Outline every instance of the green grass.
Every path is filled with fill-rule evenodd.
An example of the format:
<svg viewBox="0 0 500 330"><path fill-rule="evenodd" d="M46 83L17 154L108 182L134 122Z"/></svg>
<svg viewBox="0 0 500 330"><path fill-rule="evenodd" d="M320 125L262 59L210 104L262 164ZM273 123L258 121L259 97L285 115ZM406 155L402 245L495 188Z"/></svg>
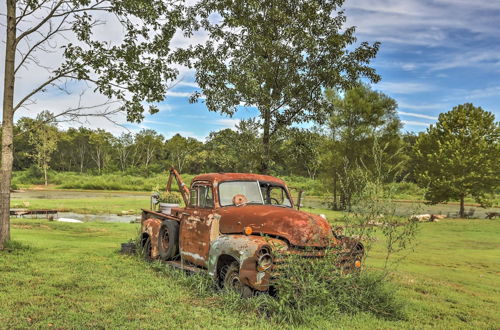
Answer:
<svg viewBox="0 0 500 330"><path fill-rule="evenodd" d="M131 191L151 191L157 186L164 187L168 178L168 173L154 174L148 177L124 174L119 172L96 175L86 173L70 172L55 172L51 171L49 175L49 182L51 186L57 189L100 190ZM313 179L297 176L284 176L280 177L287 182L288 186L304 190L307 202L308 198L316 199L322 202L327 200L332 193L329 186L324 184L324 180L318 179ZM410 182L404 182L402 183L391 183L390 186L393 186L394 198L404 200L423 200L425 190ZM39 174L33 173L29 170L14 172L12 182L13 187L20 188L29 188L35 185L43 185L43 177ZM181 176L186 184L190 184L196 174L183 174ZM493 205L500 205L500 195L498 194L492 198ZM466 203L476 203L472 198L466 198ZM292 190L292 195L297 196L296 190ZM174 182L173 189L177 190L177 186Z"/></svg>
<svg viewBox="0 0 500 330"><path fill-rule="evenodd" d="M156 174L149 177L129 175L121 173L115 173L96 175L86 173L70 172L50 172L49 179L49 184L53 187L60 189L98 190L113 190L136 191L151 191L157 186L164 187L168 178L168 173ZM14 173L12 180L12 184L19 188L28 188L34 185L43 185L43 178L35 176L29 171L19 171ZM182 176L186 183L190 183L194 175L184 174ZM177 186L174 181L173 188L177 190Z"/></svg>
<svg viewBox="0 0 500 330"><path fill-rule="evenodd" d="M12 233L15 243L12 250L0 252L0 324L6 328L46 327L65 328L99 327L114 328L167 328L171 327L194 328L264 328L291 327L258 315L251 302L231 304L229 299L201 285L206 282L183 276L181 272L168 269L160 272L134 257L118 255L117 251L120 244L137 235L137 224L98 223L69 224L35 220L12 219ZM416 249L399 266L392 279L400 288L397 294L405 303L405 319L397 321L382 320L370 314L340 315L326 315L320 312L306 316L306 321L300 328L441 328L499 328L500 283L499 279L500 259L500 221L474 220L447 220L442 222L422 224ZM368 266L377 267L382 263L381 245L376 245L368 259Z"/></svg>
<svg viewBox="0 0 500 330"><path fill-rule="evenodd" d="M150 208L150 201L148 196L128 196L112 197L103 195L102 197L93 197L49 199L26 198L21 201L15 200L11 200L11 207L14 208L41 209L55 209L61 212L72 212L86 214L117 214L123 211L133 214L137 214L141 212L141 208Z"/></svg>

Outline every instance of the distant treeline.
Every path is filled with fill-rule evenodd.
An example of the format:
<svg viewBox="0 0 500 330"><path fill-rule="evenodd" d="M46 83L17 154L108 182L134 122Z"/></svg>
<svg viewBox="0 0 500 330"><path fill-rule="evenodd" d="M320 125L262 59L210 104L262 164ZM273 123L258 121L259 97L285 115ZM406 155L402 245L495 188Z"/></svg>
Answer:
<svg viewBox="0 0 500 330"><path fill-rule="evenodd" d="M76 128L62 130L52 121L53 115L49 112L44 112L35 119L22 118L16 123L15 132L14 171L30 170L30 177L38 175L50 184L50 172L76 172L90 174L120 173L124 175L149 177L164 171L173 165L182 173L227 172L259 172L264 154L262 147L262 126L258 119L243 120L235 128L213 132L203 141L177 134L168 139L152 129L144 129L135 134L127 133L116 136L102 129ZM270 143L270 153L268 157L269 173L279 176L300 176L312 179L320 178L325 192L334 195L336 201L343 205L350 204L350 195L357 190L366 176L380 176L385 183L404 179L412 181L411 154L416 135L401 132L402 125L396 111L397 105L393 99L362 85L341 97L333 92L326 95L332 106L328 111L327 119L312 128L287 127L273 133Z"/></svg>
<svg viewBox="0 0 500 330"><path fill-rule="evenodd" d="M130 175L149 176L164 171L173 165L182 173L225 172L258 172L261 158L259 124L254 120L241 121L235 130L227 129L213 132L203 141L177 134L168 139L152 129L145 129L135 134L127 133L116 136L102 129L91 129L83 127L62 130L53 124L39 124L35 119L21 118L16 126L14 170L19 171L35 167L42 170L46 161L48 169L55 171L66 171L93 174L100 174L121 172ZM271 174L283 176L302 176L314 179L329 171L336 157L342 158L344 153L349 159L364 156L363 162L367 167L371 162L373 137L361 138L350 137L352 141L343 143L326 127L309 130L298 128L291 128L281 131L272 142ZM410 133L401 134L397 128L390 136L382 135L387 145L385 152L395 152L402 147L410 147L416 136ZM393 157L390 161L393 166L405 157ZM33 127L38 125L34 132ZM51 132L49 137L44 136Z"/></svg>
<svg viewBox="0 0 500 330"><path fill-rule="evenodd" d="M286 127L273 132L269 141L269 153L263 151L262 123L257 119L242 120L235 128L213 132L203 141L177 134L168 139L152 129L144 129L135 134L129 133L116 136L102 129L76 128L61 130L53 120L54 116L49 112L43 112L36 119L22 118L15 124L14 169L25 173L14 181L20 184L38 177L46 184L56 177L50 171L81 173L89 175L116 174L123 177L155 177L173 165L182 173L231 172L259 172L263 163L269 165L267 173L283 177L305 177L321 183L321 188L315 187L314 194L333 196L332 207L336 209L350 208L353 197L360 194L369 181L379 186L395 182L416 183L426 190L426 198L435 202L460 199L462 214L464 201L469 195L484 206L491 204L499 184L500 127L493 114L471 104L458 105L451 111L440 115L438 123L423 134L403 133L395 100L364 85L360 85L341 96L333 91L325 91L330 107L325 109L326 119L312 128ZM112 189L147 190L149 183L140 182L141 188L135 188L123 180L107 179L96 185ZM77 177L71 176L70 187L88 189L93 183L87 180L78 183ZM61 183L68 184L68 180L60 178Z"/></svg>

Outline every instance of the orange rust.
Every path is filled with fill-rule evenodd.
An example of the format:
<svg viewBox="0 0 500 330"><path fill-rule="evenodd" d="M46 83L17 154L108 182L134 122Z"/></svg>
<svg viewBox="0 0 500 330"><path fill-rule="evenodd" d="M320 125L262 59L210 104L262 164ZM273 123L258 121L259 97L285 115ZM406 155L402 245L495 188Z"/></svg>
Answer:
<svg viewBox="0 0 500 330"><path fill-rule="evenodd" d="M258 271L258 260L262 252L279 251L285 255L292 254L304 257L323 257L327 248L339 246L339 267L359 268L356 263L362 259L363 250L356 250L357 241L334 233L328 222L322 217L294 209L289 190L284 181L271 176L245 173L210 173L196 176L191 184L192 196L189 188L185 185L175 169L171 168L167 188L170 189L173 178L177 181L185 202L185 207L173 208L171 216L143 209L142 224L142 233L151 237L152 257L158 257L158 239L160 226L163 221L175 221L179 223L178 246L181 262L205 269L217 279L220 262L239 262L241 282L258 291L265 291L269 288L273 267L265 271ZM220 202L218 185L229 181L254 181L259 182L261 190L276 188L280 191L284 191L290 201L289 205L280 205L270 204L270 190L267 190L267 198L263 204L248 204L245 194L236 194L233 198L233 205L221 207Z"/></svg>
<svg viewBox="0 0 500 330"><path fill-rule="evenodd" d="M148 234L151 241L151 246L152 248L151 253L151 257L153 258L157 258L159 254L158 249L158 240L159 230L162 222L160 219L154 218L150 218L142 222L142 232Z"/></svg>

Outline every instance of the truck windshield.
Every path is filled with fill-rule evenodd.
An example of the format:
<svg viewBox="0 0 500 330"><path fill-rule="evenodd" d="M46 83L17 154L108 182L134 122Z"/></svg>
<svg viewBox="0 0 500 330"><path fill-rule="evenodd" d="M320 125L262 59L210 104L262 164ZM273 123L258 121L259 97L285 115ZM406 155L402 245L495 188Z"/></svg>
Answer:
<svg viewBox="0 0 500 330"><path fill-rule="evenodd" d="M219 184L219 197L221 206L225 206L234 205L233 201L233 197L240 194L245 196L247 200L247 204L264 204L260 189L260 184L256 181L231 181L229 182L224 182Z"/></svg>

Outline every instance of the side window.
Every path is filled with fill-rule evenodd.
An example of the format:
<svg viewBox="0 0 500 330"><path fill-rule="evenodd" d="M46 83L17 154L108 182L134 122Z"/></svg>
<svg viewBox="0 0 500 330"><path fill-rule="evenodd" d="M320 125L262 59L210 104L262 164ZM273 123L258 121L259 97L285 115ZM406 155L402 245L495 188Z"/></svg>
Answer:
<svg viewBox="0 0 500 330"><path fill-rule="evenodd" d="M273 201L278 203L279 204L283 204L284 197L284 193L282 188L280 187L271 187L270 190L270 197L272 200Z"/></svg>
<svg viewBox="0 0 500 330"><path fill-rule="evenodd" d="M211 208L214 206L213 199L212 189L211 187L206 185L201 185L203 186L199 186L199 206L202 208Z"/></svg>
<svg viewBox="0 0 500 330"><path fill-rule="evenodd" d="M192 207L209 208L213 208L214 204L213 199L213 195L211 186L205 185L195 185L190 191L190 206Z"/></svg>
<svg viewBox="0 0 500 330"><path fill-rule="evenodd" d="M190 190L190 199L189 203L191 207L193 207L197 206L197 199L198 191L197 187L195 187Z"/></svg>

